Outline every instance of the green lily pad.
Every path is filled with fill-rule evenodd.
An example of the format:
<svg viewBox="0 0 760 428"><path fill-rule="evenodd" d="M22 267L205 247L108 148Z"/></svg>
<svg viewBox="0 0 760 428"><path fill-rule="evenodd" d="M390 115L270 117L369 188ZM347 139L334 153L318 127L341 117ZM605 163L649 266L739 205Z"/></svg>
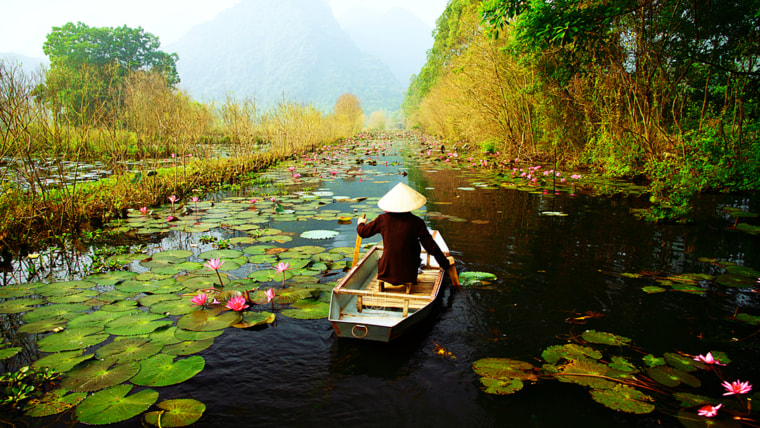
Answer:
<svg viewBox="0 0 760 428"><path fill-rule="evenodd" d="M751 325L760 325L760 316L752 315L744 313L738 313L735 317L736 320L741 321L747 323Z"/></svg>
<svg viewBox="0 0 760 428"><path fill-rule="evenodd" d="M225 330L203 331L193 331L180 329L176 329L174 333L175 338L181 341L185 341L204 340L217 337L223 334Z"/></svg>
<svg viewBox="0 0 760 428"><path fill-rule="evenodd" d="M264 311L262 312L253 312L250 311L243 313L243 318L241 322L233 325L233 327L238 328L249 328L261 325L273 323L276 317L276 315L272 313Z"/></svg>
<svg viewBox="0 0 760 428"><path fill-rule="evenodd" d="M163 345L168 345L178 343L184 339L179 339L175 337L175 333L179 331L177 327L172 325L168 327L160 328L149 334L147 336L152 342L159 343Z"/></svg>
<svg viewBox="0 0 760 428"><path fill-rule="evenodd" d="M664 288L657 286L644 286L641 290L648 294L652 294L665 292L668 290Z"/></svg>
<svg viewBox="0 0 760 428"><path fill-rule="evenodd" d="M501 395L506 395L514 393L522 389L524 384L523 381L517 378L500 379L488 378L484 377L479 380L483 386L483 391L490 394Z"/></svg>
<svg viewBox="0 0 760 428"><path fill-rule="evenodd" d="M187 299L171 300L167 300L153 304L149 307L150 313L170 315L183 315L193 311L196 307L192 303L188 297Z"/></svg>
<svg viewBox="0 0 760 428"><path fill-rule="evenodd" d="M205 260L219 258L223 260L230 259L234 259L244 254L240 251L236 250L224 249L218 249L204 252L199 254L198 258ZM225 270L225 265L221 266L220 270Z"/></svg>
<svg viewBox="0 0 760 428"><path fill-rule="evenodd" d="M106 340L110 334L102 332L102 328L94 327L80 327L67 329L61 332L49 335L39 340L37 344L39 349L44 352L57 352L62 351L83 349L100 343Z"/></svg>
<svg viewBox="0 0 760 428"><path fill-rule="evenodd" d="M275 255L263 254L259 254L257 255L253 255L248 258L248 262L255 264L262 264L271 265L277 263L277 258Z"/></svg>
<svg viewBox="0 0 760 428"><path fill-rule="evenodd" d="M537 380L535 372L536 368L532 364L522 361L505 358L485 358L473 362L473 370L479 375L485 378L500 379L504 380L516 378L517 379L534 381Z"/></svg>
<svg viewBox="0 0 760 428"><path fill-rule="evenodd" d="M151 256L153 259L166 260L166 259L170 260L175 261L179 259L185 259L192 256L193 254L191 251L178 249L174 250L164 251L152 254Z"/></svg>
<svg viewBox="0 0 760 428"><path fill-rule="evenodd" d="M19 347L8 347L10 348L6 348L0 349L0 360L2 360L10 358L19 353L23 348Z"/></svg>
<svg viewBox="0 0 760 428"><path fill-rule="evenodd" d="M292 305L295 309L286 309L282 311L282 315L296 319L316 319L327 318L329 313L329 304L323 302L312 300L301 300Z"/></svg>
<svg viewBox="0 0 760 428"><path fill-rule="evenodd" d="M728 287L747 288L753 288L756 284L756 278L740 275L729 274L725 274L716 278L716 282L720 284Z"/></svg>
<svg viewBox="0 0 760 428"><path fill-rule="evenodd" d="M68 328L81 327L99 327L104 330L105 323L109 321L125 315L125 312L99 311L80 315L70 320L68 324ZM133 309L132 313L136 313L137 309Z"/></svg>
<svg viewBox="0 0 760 428"><path fill-rule="evenodd" d="M57 329L60 329L66 326L66 320L62 318L58 317L42 320L31 323L25 324L20 327L18 331L21 333L35 334L53 331Z"/></svg>
<svg viewBox="0 0 760 428"><path fill-rule="evenodd" d="M92 309L92 306L85 304L69 303L71 304L62 304L50 305L36 308L31 312L24 315L23 320L26 322L34 322L57 317L67 319L72 319L79 316L79 312L84 312Z"/></svg>
<svg viewBox="0 0 760 428"><path fill-rule="evenodd" d="M137 361L156 354L161 351L164 345L159 342L155 342L145 337L127 337L116 340L101 347L97 350L95 355L100 359L110 359L118 362Z"/></svg>
<svg viewBox="0 0 760 428"><path fill-rule="evenodd" d="M480 285L486 282L493 281L497 279L496 275L486 272L478 272L469 271L465 272L461 272L458 276L459 276L460 283L463 287L475 285Z"/></svg>
<svg viewBox="0 0 760 428"><path fill-rule="evenodd" d="M136 362L127 362L113 366L113 360L95 360L86 363L74 370L68 372L62 381L61 386L67 389L78 392L93 392L125 382L134 376L139 371L140 365Z"/></svg>
<svg viewBox="0 0 760 428"><path fill-rule="evenodd" d="M590 387L596 389L609 389L614 387L616 383L606 379L609 375L608 374L611 370L609 366L593 361L592 360L575 360L565 365L560 367L559 375L557 379L563 382L570 382Z"/></svg>
<svg viewBox="0 0 760 428"><path fill-rule="evenodd" d="M207 338L209 339L199 340L184 341L176 344L168 345L162 350L163 353L173 355L189 355L197 353L206 349L215 343L213 338Z"/></svg>
<svg viewBox="0 0 760 428"><path fill-rule="evenodd" d="M115 423L127 420L142 413L157 401L158 393L151 389L142 390L134 394L126 396L134 386L126 384L121 384L97 392L83 400L76 408L75 416L78 421L91 425L99 425Z"/></svg>
<svg viewBox="0 0 760 428"><path fill-rule="evenodd" d="M131 312L135 310L138 302L133 300L123 300L107 305L101 306L101 311L120 312Z"/></svg>
<svg viewBox="0 0 760 428"><path fill-rule="evenodd" d="M49 297L48 301L53 304L81 303L86 302L92 298L99 295L98 291L90 289L86 289L84 290L80 290L70 294L63 296Z"/></svg>
<svg viewBox="0 0 760 428"><path fill-rule="evenodd" d="M63 388L58 388L48 392L39 400L30 400L25 407L25 415L32 417L43 417L57 414L72 408L81 402L88 395L85 393L76 392L68 394L71 392Z"/></svg>
<svg viewBox="0 0 760 428"><path fill-rule="evenodd" d="M122 281L133 279L137 274L133 272L129 271L112 271L90 275L86 277L86 280L98 285L105 286L114 285ZM133 254L128 256L134 256Z"/></svg>
<svg viewBox="0 0 760 428"><path fill-rule="evenodd" d="M83 350L73 350L75 351L57 352L43 357L32 363L32 366L36 368L51 368L58 372L66 372L70 370L76 365L93 357L95 354L88 354L82 355Z"/></svg>
<svg viewBox="0 0 760 428"><path fill-rule="evenodd" d="M556 364L562 359L572 360L577 359L600 359L602 356L601 352L593 348L572 344L566 344L564 345L555 345L545 349L542 353L542 358L551 364Z"/></svg>
<svg viewBox="0 0 760 428"><path fill-rule="evenodd" d="M582 333L582 338L590 343L602 344L616 346L622 346L630 344L631 339L626 337L615 335L611 333L604 332L600 332L593 330L587 330Z"/></svg>
<svg viewBox="0 0 760 428"><path fill-rule="evenodd" d="M105 324L105 329L109 334L124 336L130 336L150 333L158 328L172 324L172 320L161 320L166 317L162 314L157 314L142 312L134 314L128 314L110 321Z"/></svg>
<svg viewBox="0 0 760 428"><path fill-rule="evenodd" d="M37 305L44 304L45 300L41 298L24 298L22 299L16 299L10 300L0 303L0 314L12 314L26 312L33 309L32 306Z"/></svg>
<svg viewBox="0 0 760 428"><path fill-rule="evenodd" d="M653 398L637 390L626 385L619 384L612 388L603 390L595 389L591 391L591 395L594 400L613 410L638 414L645 414L653 412L655 407Z"/></svg>
<svg viewBox="0 0 760 428"><path fill-rule="evenodd" d="M182 427L190 425L196 422L204 413L206 408L205 404L193 399L176 399L172 400L165 400L156 406L163 410L150 412L145 415L145 421L151 425L170 428L175 427Z"/></svg>
<svg viewBox="0 0 760 428"><path fill-rule="evenodd" d="M684 371L672 367L664 366L655 367L647 369L647 374L654 380L663 385L670 387L675 387L682 383L697 388L701 385L701 381L694 376Z"/></svg>
<svg viewBox="0 0 760 428"><path fill-rule="evenodd" d="M696 371L701 363L697 362L693 358L670 352L663 355L668 364L677 369L687 372L691 372ZM717 358L719 356L713 355Z"/></svg>
<svg viewBox="0 0 760 428"><path fill-rule="evenodd" d="M166 354L158 354L143 360L140 364L141 368L138 374L130 380L133 384L144 386L165 386L177 384L186 381L202 371L205 365L205 360L199 356L193 356L175 361L175 356Z"/></svg>
<svg viewBox="0 0 760 428"><path fill-rule="evenodd" d="M242 317L238 312L232 311L227 311L220 314L221 308L219 309L199 309L182 316L177 322L177 327L181 329L195 331L210 331L223 329L239 322Z"/></svg>

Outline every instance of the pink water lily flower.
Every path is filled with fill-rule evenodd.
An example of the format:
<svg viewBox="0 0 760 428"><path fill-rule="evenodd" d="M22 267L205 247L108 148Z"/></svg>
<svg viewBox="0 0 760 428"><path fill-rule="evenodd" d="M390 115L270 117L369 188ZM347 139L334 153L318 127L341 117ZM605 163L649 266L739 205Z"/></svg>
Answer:
<svg viewBox="0 0 760 428"><path fill-rule="evenodd" d="M705 355L699 355L693 358L695 361L699 361L706 364L715 365L725 366L726 364L721 363L716 359L712 356L711 352L709 352Z"/></svg>
<svg viewBox="0 0 760 428"><path fill-rule="evenodd" d="M210 259L208 262L204 263L204 266L208 267L208 268L216 271L217 270L224 264L224 261L219 258L214 258L216 259Z"/></svg>
<svg viewBox="0 0 760 428"><path fill-rule="evenodd" d="M751 391L752 387L748 382L742 382L739 380L730 383L725 380L721 385L728 391L722 395L724 396L738 394L745 394Z"/></svg>
<svg viewBox="0 0 760 428"><path fill-rule="evenodd" d="M292 172L296 169L295 168L294 166L291 166L287 168Z"/></svg>
<svg viewBox="0 0 760 428"><path fill-rule="evenodd" d="M141 207L140 206L139 211L143 214L148 214L148 208L145 206Z"/></svg>
<svg viewBox="0 0 760 428"><path fill-rule="evenodd" d="M219 281L220 288L221 287L223 287L223 282L221 276L219 272L219 268L224 264L224 261L219 258L215 258L217 259L211 259L203 265L213 270L216 271Z"/></svg>
<svg viewBox="0 0 760 428"><path fill-rule="evenodd" d="M167 198L173 203L177 201L179 199L174 195L172 195Z"/></svg>
<svg viewBox="0 0 760 428"><path fill-rule="evenodd" d="M225 307L234 311L241 311L250 306L246 302L245 297L240 295L230 298L227 303Z"/></svg>
<svg viewBox="0 0 760 428"><path fill-rule="evenodd" d="M293 178L296 179L300 178L301 176L301 174L299 173L295 173L294 175L293 173Z"/></svg>
<svg viewBox="0 0 760 428"><path fill-rule="evenodd" d="M281 262L272 268L278 272L279 273L284 273L284 271L289 269L289 263L287 262Z"/></svg>
<svg viewBox="0 0 760 428"><path fill-rule="evenodd" d="M265 294L267 299L267 302L272 302L275 296L275 292L273 288L271 288L267 290Z"/></svg>
<svg viewBox="0 0 760 428"><path fill-rule="evenodd" d="M699 409L698 410L698 415L706 417L713 417L717 415L717 411L722 407L722 404L718 404L717 406L707 405L704 406Z"/></svg>
<svg viewBox="0 0 760 428"><path fill-rule="evenodd" d="M201 306L205 305L208 299L208 295L204 293L199 293L201 294L196 295L191 298L191 302L192 302L194 306Z"/></svg>
<svg viewBox="0 0 760 428"><path fill-rule="evenodd" d="M283 289L285 286L285 271L290 269L289 264L288 262L281 262L272 268L279 272L277 273L282 273L282 283Z"/></svg>

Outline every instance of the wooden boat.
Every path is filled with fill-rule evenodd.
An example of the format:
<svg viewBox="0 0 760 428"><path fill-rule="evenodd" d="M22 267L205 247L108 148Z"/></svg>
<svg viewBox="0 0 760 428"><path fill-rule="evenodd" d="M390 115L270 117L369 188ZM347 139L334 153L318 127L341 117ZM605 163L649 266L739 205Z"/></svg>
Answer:
<svg viewBox="0 0 760 428"><path fill-rule="evenodd" d="M405 285L395 286L385 283L383 292L377 279L377 263L382 254L383 249L381 245L374 245L362 258L335 286L331 295L329 318L337 335L343 337L388 342L400 336L428 315L440 291L445 272L433 257L423 250L420 263L425 265L418 277L418 283L409 287ZM432 236L445 255L449 253L448 247L439 233L432 231ZM453 265L451 271L453 281L456 275Z"/></svg>

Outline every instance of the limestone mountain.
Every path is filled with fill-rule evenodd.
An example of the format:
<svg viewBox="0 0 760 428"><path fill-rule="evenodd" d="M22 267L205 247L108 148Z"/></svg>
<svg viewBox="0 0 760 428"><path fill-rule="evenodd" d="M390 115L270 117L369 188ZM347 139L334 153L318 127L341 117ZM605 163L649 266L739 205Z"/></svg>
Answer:
<svg viewBox="0 0 760 428"><path fill-rule="evenodd" d="M203 101L223 99L227 93L239 98L254 97L258 105L265 107L273 105L285 99L309 103L324 111L331 111L338 97L347 92L353 93L361 101L363 110L368 113L375 110L399 110L405 88L393 75L389 68L378 59L361 52L334 18L330 9L323 0L245 0L220 13L212 20L194 27L174 44L167 46L165 50L179 54L178 68L182 88L187 89L194 98Z"/></svg>

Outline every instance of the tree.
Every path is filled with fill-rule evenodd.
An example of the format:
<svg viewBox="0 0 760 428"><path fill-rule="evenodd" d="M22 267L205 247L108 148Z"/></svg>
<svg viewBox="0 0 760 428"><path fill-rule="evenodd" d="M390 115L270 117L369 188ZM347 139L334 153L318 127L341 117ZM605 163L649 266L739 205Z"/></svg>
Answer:
<svg viewBox="0 0 760 428"><path fill-rule="evenodd" d="M359 99L354 95L350 93L345 93L339 97L334 108L334 114L340 127L339 135L342 137L349 137L363 128L364 122L364 114Z"/></svg>
<svg viewBox="0 0 760 428"><path fill-rule="evenodd" d="M180 81L175 67L178 56L161 51L158 38L139 27L135 29L124 26L115 28L107 27L100 28L90 27L80 22L76 24L68 23L61 27L54 27L43 46L43 50L50 60L50 66L43 91L45 99L52 105L56 105L58 113L77 125L86 122L99 122L111 116L107 113L116 110L114 98L118 99L118 90L130 73L137 71L150 71L160 73L168 86L174 86ZM100 112L100 117L94 117L95 112Z"/></svg>

